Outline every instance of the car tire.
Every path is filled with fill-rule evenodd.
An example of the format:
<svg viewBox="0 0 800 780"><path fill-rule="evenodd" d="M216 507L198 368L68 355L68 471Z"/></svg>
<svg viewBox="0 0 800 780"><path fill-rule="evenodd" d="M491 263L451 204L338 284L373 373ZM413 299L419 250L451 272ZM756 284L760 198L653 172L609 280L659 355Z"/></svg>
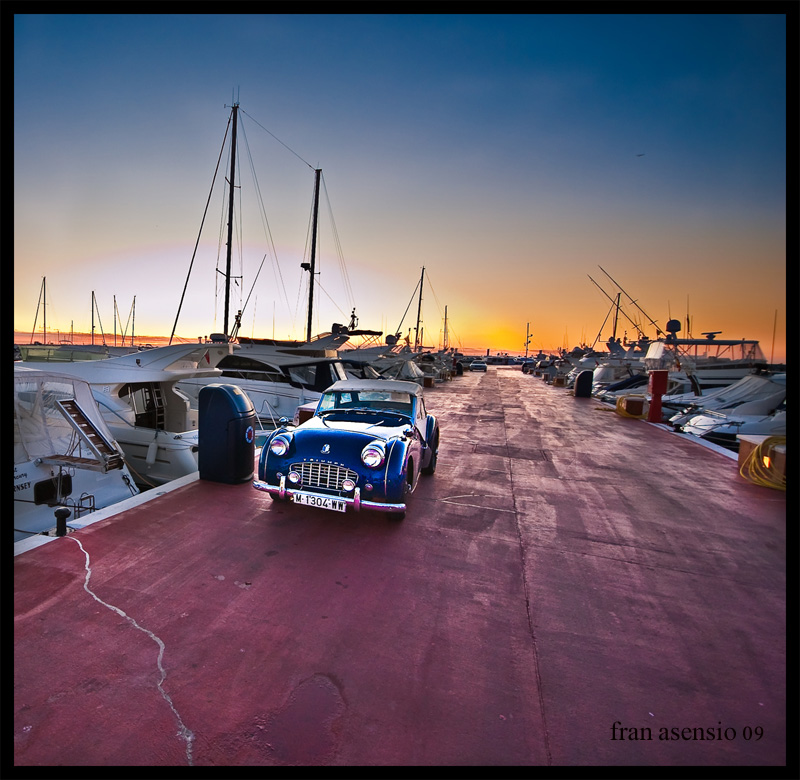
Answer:
<svg viewBox="0 0 800 780"><path fill-rule="evenodd" d="M421 470L424 475L429 476L433 475L436 470L438 458L438 435L433 449L433 453L429 464Z"/></svg>
<svg viewBox="0 0 800 780"><path fill-rule="evenodd" d="M281 497L272 493L268 493L268 494L273 501L281 502L285 503L290 501L290 497L288 496Z"/></svg>
<svg viewBox="0 0 800 780"><path fill-rule="evenodd" d="M398 522L404 520L407 512L394 512L387 515L389 520Z"/></svg>

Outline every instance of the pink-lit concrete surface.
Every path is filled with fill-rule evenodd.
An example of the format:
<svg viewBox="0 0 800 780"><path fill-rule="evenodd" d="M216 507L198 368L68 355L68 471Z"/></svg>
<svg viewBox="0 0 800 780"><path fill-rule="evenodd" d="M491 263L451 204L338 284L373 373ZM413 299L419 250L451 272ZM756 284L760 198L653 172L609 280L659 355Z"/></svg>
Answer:
<svg viewBox="0 0 800 780"><path fill-rule="evenodd" d="M785 591L785 495L739 477L736 461L643 421L621 417L592 399L581 399L512 368L492 368L425 390L429 409L440 416L442 439L437 473L421 482L402 523L368 512L342 514L276 503L250 486L199 481L15 557L14 761L17 766L87 765L782 765L786 762Z"/></svg>

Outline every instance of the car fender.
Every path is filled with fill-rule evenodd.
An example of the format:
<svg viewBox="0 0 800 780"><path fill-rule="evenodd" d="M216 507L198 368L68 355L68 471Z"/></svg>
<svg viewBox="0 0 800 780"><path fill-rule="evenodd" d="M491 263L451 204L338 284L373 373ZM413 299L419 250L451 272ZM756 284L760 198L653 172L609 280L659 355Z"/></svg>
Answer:
<svg viewBox="0 0 800 780"><path fill-rule="evenodd" d="M434 415L428 414L427 417L425 443L424 464L420 466L428 466L437 446L436 441L438 433L438 421Z"/></svg>
<svg viewBox="0 0 800 780"><path fill-rule="evenodd" d="M274 438L281 434L293 434L294 426L291 427L283 426L273 430L263 443L259 456L258 467L259 478L263 480L270 449L270 445Z"/></svg>
<svg viewBox="0 0 800 780"><path fill-rule="evenodd" d="M404 485L407 480L407 471L409 456L411 452L410 444L414 439L405 439L395 438L387 442L387 453L386 468L384 474L384 485L387 498L393 497L401 501L405 491ZM414 480L414 475L412 475L412 483Z"/></svg>

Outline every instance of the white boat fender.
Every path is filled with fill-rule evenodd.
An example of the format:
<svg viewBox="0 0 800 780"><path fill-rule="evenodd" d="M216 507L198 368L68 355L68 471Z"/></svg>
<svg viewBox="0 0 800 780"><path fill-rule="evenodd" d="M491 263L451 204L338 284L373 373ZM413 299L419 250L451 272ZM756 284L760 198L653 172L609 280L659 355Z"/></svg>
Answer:
<svg viewBox="0 0 800 780"><path fill-rule="evenodd" d="M148 466L152 466L155 462L158 443L154 440L149 446L147 452L146 459L145 459Z"/></svg>

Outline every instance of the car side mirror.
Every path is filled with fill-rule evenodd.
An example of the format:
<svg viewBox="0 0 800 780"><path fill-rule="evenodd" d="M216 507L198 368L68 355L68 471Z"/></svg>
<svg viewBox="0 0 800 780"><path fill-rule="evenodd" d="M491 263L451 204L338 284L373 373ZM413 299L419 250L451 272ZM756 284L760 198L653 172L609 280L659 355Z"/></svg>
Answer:
<svg viewBox="0 0 800 780"><path fill-rule="evenodd" d="M407 426L403 431L403 433L404 437L409 438L413 436L414 430L413 426Z"/></svg>

